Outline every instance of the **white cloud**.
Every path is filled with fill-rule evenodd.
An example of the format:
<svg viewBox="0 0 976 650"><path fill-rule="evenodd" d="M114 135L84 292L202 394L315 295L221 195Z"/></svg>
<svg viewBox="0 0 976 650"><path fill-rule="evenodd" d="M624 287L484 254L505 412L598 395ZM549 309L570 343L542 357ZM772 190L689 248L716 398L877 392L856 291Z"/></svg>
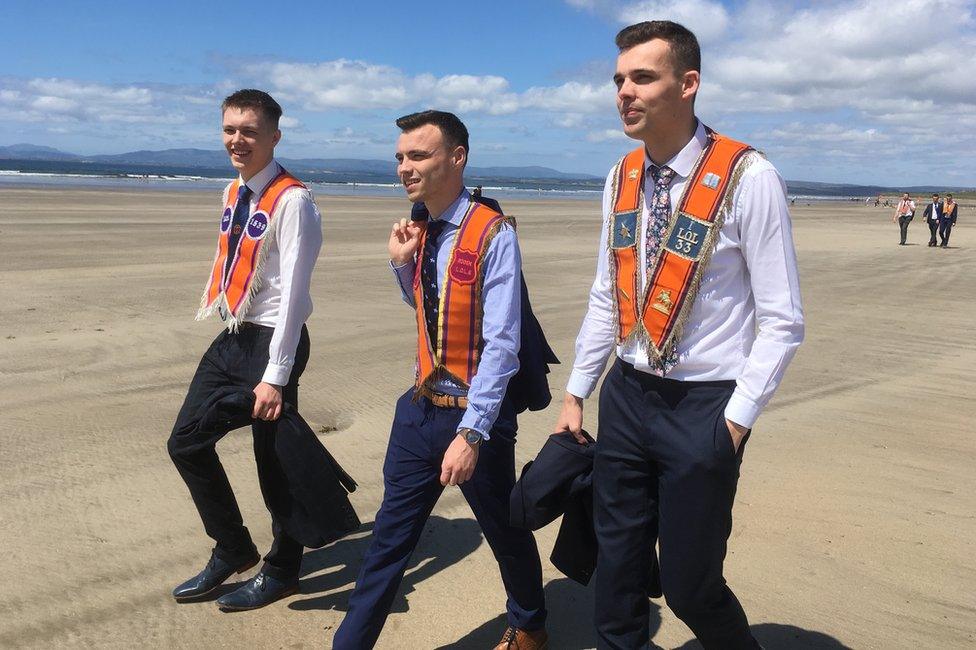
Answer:
<svg viewBox="0 0 976 650"><path fill-rule="evenodd" d="M973 160L976 143L976 83L972 83L971 62L976 59L976 5L969 0L838 0L827 3L809 3L801 7L769 0L747 0L734 8L732 16L719 3L700 0L679 4L667 1L565 0L571 6L606 17L622 25L645 19L669 19L686 24L699 35L703 51L702 85L698 100L698 113L722 129L723 124L747 121L764 127L748 128L762 140L756 145L787 151L787 136L807 147L835 144L842 150L862 152L865 162L876 158L880 149L914 153L919 164L927 166L926 151L952 151L958 160Z"/></svg>
<svg viewBox="0 0 976 650"><path fill-rule="evenodd" d="M589 132L586 137L586 141L593 143L624 141L630 141L630 138L623 133L622 129L606 129Z"/></svg>

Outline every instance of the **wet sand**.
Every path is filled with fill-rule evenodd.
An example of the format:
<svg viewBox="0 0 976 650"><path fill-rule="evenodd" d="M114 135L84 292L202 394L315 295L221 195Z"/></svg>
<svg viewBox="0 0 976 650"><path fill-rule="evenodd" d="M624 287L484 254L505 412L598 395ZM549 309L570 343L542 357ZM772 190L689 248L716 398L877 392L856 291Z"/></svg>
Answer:
<svg viewBox="0 0 976 650"><path fill-rule="evenodd" d="M223 614L211 603L176 605L171 588L203 567L211 544L165 449L165 441L199 357L220 327L215 323L192 320L212 257L219 197L212 192L2 188L0 192L2 299L0 314L0 545L4 556L0 586L0 647L327 648L345 607L368 536L368 525L360 534L307 554L300 593L255 613ZM888 209L843 203L793 207L808 337L748 444L739 485L727 575L766 648L957 648L976 644L976 572L971 559L976 530L976 403L972 398L976 348L971 329L976 317L976 230L971 209L963 209L948 250L926 248L927 228L916 218L903 248ZM313 284L312 356L301 385L301 411L361 487L351 498L364 522L370 522L382 496L381 466L395 400L412 382L414 327L411 311L400 302L384 253L389 224L407 210L404 200L320 196L326 239ZM435 511L379 643L380 648L492 647L504 629L504 595L494 561L459 491L448 488ZM565 384L594 266L599 217L596 203L573 201L506 201L506 209L519 218L525 272L538 316L563 364L550 376L558 399ZM594 647L592 592L562 577L544 560L552 650ZM270 523L257 484L249 433L238 430L217 445L253 536L262 552L270 545ZM520 417L519 467L539 450L557 415L555 407ZM651 602L654 642L663 648L692 647L690 632L659 601ZM558 529L555 523L536 535L546 558ZM586 425L595 430L596 399L587 402Z"/></svg>

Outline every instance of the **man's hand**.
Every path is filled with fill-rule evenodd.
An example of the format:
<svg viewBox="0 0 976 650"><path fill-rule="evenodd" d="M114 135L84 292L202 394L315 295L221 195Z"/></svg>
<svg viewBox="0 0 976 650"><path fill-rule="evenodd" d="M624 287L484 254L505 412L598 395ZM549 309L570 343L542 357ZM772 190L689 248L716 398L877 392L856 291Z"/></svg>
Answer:
<svg viewBox="0 0 976 650"><path fill-rule="evenodd" d="M404 218L398 222L394 223L388 245L388 249L391 260L395 266L401 266L412 260L420 244L421 235L425 229L425 223L410 221Z"/></svg>
<svg viewBox="0 0 976 650"><path fill-rule="evenodd" d="M457 435L445 453L442 463L440 482L443 486L449 485L453 486L460 485L471 478L477 464L479 453L479 445L470 445L461 435Z"/></svg>
<svg viewBox="0 0 976 650"><path fill-rule="evenodd" d="M750 429L733 422L726 418L725 421L730 434L733 445L733 449L735 453L738 453L739 448L743 439Z"/></svg>
<svg viewBox="0 0 976 650"><path fill-rule="evenodd" d="M282 393L280 387L265 382L261 382L254 388L255 402L252 414L252 418L268 421L274 421L280 416L282 408Z"/></svg>
<svg viewBox="0 0 976 650"><path fill-rule="evenodd" d="M583 399L566 392L564 396L562 407L556 423L555 432L569 431L579 444L586 444L587 440L582 434Z"/></svg>

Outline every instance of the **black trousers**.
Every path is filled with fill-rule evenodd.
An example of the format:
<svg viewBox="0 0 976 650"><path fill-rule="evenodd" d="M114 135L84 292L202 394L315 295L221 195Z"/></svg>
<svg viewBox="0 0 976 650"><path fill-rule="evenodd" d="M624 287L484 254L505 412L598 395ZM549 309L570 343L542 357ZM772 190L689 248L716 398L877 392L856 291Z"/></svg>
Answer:
<svg viewBox="0 0 976 650"><path fill-rule="evenodd" d="M187 486L200 515L207 533L216 543L214 553L232 564L254 555L255 547L243 519L228 479L215 450L215 445L224 434L216 432L202 444L199 435L188 440L175 432L191 428L186 425L196 417L200 406L219 387L231 385L252 389L261 381L269 359L269 346L274 328L245 323L236 334L225 331L218 335L201 359L168 442L168 451ZM262 570L282 581L298 577L303 549L301 544L289 536L273 518L272 525L274 540ZM277 423L255 420L252 426L255 457L259 472L277 461L274 455L274 437L277 431ZM283 401L298 407L298 381L308 360L310 345L307 329L303 327L289 383L283 389Z"/></svg>
<svg viewBox="0 0 976 650"><path fill-rule="evenodd" d="M900 230L900 243L905 244L907 240L908 228L909 224L913 217L908 215L898 217L898 222Z"/></svg>
<svg viewBox="0 0 976 650"><path fill-rule="evenodd" d="M930 231L930 235L929 246L937 246L937 236L940 230L939 225L939 221L934 219L928 219L927 224Z"/></svg>
<svg viewBox="0 0 976 650"><path fill-rule="evenodd" d="M941 241L941 246L947 247L953 224L951 220L947 219L939 221L939 233Z"/></svg>
<svg viewBox="0 0 976 650"><path fill-rule="evenodd" d="M605 380L600 395L599 428L593 477L595 527L599 546L595 593L598 648L625 650L647 647L649 635L647 582L654 544L658 543L662 588L669 607L692 630L706 650L721 649L758 648L740 604L726 584L722 569L732 522L732 508L744 445L735 453L723 413L735 385L734 381L686 382L653 377L618 359Z"/></svg>

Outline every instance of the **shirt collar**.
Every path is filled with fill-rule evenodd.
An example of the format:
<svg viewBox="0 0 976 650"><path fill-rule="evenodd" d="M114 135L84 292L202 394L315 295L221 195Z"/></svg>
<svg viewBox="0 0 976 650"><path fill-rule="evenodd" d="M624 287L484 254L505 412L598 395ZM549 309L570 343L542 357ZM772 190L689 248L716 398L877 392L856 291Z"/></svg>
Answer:
<svg viewBox="0 0 976 650"><path fill-rule="evenodd" d="M281 168L275 159L272 159L270 163L245 183L239 175L240 184L246 184L249 189L253 192L255 196L260 196L268 185L280 174Z"/></svg>
<svg viewBox="0 0 976 650"><path fill-rule="evenodd" d="M678 177L687 178L691 173L699 157L707 142L707 133L704 125L700 120L696 120L697 126L694 134L685 146L672 158L663 164L673 170ZM645 148L645 171L649 170L654 164Z"/></svg>
<svg viewBox="0 0 976 650"><path fill-rule="evenodd" d="M443 219L455 226L460 226L465 215L470 205L470 195L466 188L463 188L456 200L446 208L444 212L436 217L432 215L432 219Z"/></svg>

